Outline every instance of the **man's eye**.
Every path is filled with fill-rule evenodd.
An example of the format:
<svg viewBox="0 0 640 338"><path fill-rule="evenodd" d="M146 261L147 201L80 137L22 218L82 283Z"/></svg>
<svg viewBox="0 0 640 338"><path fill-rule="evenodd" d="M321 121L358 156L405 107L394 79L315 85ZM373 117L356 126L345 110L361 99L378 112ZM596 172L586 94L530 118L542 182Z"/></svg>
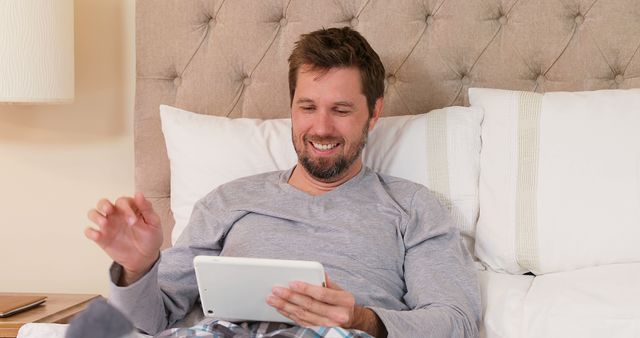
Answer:
<svg viewBox="0 0 640 338"><path fill-rule="evenodd" d="M316 108L312 106L304 106L302 107L301 108L301 109L309 111L309 110L313 110Z"/></svg>

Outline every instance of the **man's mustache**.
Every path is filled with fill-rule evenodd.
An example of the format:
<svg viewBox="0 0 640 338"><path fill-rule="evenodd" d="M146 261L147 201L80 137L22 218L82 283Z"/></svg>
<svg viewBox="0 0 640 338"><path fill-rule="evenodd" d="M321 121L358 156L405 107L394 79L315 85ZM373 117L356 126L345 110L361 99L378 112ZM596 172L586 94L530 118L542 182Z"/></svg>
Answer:
<svg viewBox="0 0 640 338"><path fill-rule="evenodd" d="M322 143L326 144L333 143L338 143L342 144L344 143L344 139L340 137L325 136L321 136L305 135L303 139L305 142Z"/></svg>

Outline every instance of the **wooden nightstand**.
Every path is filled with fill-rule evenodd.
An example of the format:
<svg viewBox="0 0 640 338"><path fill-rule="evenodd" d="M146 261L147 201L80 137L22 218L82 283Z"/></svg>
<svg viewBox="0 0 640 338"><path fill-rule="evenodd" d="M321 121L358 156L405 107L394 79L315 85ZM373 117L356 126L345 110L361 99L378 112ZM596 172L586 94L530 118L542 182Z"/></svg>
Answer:
<svg viewBox="0 0 640 338"><path fill-rule="evenodd" d="M74 316L86 308L90 301L101 297L100 295L82 294L48 294L38 293L34 295L45 295L47 299L45 303L27 311L4 318L0 318L0 338L11 337L16 337L21 326L27 323L53 323L64 324L69 323ZM18 293L0 293L0 295L21 295Z"/></svg>

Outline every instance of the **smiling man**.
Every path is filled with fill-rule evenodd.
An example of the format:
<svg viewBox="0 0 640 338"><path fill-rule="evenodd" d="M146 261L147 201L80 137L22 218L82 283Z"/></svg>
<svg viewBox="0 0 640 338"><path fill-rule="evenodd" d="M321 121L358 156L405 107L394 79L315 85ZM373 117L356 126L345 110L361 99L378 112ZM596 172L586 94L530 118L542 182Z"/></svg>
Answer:
<svg viewBox="0 0 640 338"><path fill-rule="evenodd" d="M356 175L362 168L361 155L367 140L368 131L374 127L382 107L382 98L377 99L373 109L369 112L366 97L363 95L359 68L347 67L314 70L315 66L303 64L297 72L297 82L292 105L292 138L300 166L295 168L288 182L309 194L317 195L335 188Z"/></svg>
<svg viewBox="0 0 640 338"><path fill-rule="evenodd" d="M114 261L111 271L111 302L131 319L137 327L148 333L155 333L180 321L197 302L198 294L192 261L195 255L213 255L311 260L322 262L327 273L326 288L293 281L288 287L274 287L266 302L299 325L291 327L284 324L208 322L204 329L224 337L240 336L271 337L316 337L333 334L354 337L477 337L481 310L478 286L471 259L448 213L426 187L401 179L379 174L362 165L362 151L366 144L368 132L374 128L382 110L385 72L379 57L361 35L349 28L330 28L302 35L289 58L289 80L291 99L292 139L298 158L298 164L289 170L262 174L233 181L214 190L196 204L188 227L173 247L161 253L162 232L158 217L142 194L120 198L114 203L103 199L88 215L99 229L87 229L85 235L103 248Z"/></svg>

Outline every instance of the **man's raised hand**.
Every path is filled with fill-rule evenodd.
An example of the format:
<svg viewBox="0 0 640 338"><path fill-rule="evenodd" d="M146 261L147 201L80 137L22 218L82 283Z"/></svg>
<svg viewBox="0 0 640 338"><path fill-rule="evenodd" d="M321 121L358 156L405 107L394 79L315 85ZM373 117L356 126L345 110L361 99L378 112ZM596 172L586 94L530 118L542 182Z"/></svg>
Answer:
<svg viewBox="0 0 640 338"><path fill-rule="evenodd" d="M158 258L163 240L163 234L159 216L154 211L149 201L145 199L142 193L136 193L134 197L121 197L113 203L106 199L100 200L95 209L91 209L87 214L90 220L97 225L97 229L89 228L85 229L85 236L100 246L112 259L123 267L123 272L119 284L128 285L136 281L149 271Z"/></svg>

